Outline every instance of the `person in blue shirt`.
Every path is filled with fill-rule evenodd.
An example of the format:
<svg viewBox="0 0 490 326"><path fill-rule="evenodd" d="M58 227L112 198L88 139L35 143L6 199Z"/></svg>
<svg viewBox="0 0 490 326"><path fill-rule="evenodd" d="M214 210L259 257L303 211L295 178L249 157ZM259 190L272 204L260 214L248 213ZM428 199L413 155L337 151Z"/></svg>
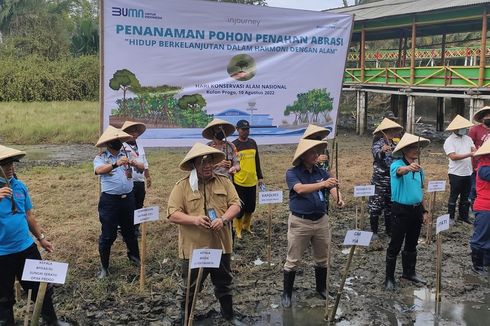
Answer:
<svg viewBox="0 0 490 326"><path fill-rule="evenodd" d="M132 136L116 128L109 126L101 136L96 145L98 147L106 147L106 150L96 156L93 162L95 174L100 176L101 190L100 198L98 206L99 218L102 225L102 232L99 238L99 251L101 263L101 268L98 278L104 278L108 276L109 272L108 270L111 247L117 236L117 227L120 226L122 235L127 247L127 254L130 262L137 266L141 265L137 238L135 232L133 216L134 216L135 203L133 189L132 168L134 167L140 170L144 170L144 164L137 161L126 153L122 148L122 142L131 140Z"/></svg>
<svg viewBox="0 0 490 326"><path fill-rule="evenodd" d="M424 138L407 133L406 132L393 151L392 156L397 159L392 163L390 167L392 210L392 236L387 250L386 261L386 269L385 288L388 290L394 290L396 285L394 275L396 267L396 259L404 242L404 250L402 253L402 265L403 269L402 278L418 283L427 283L416 275L415 269L417 253L417 245L422 223L427 221L428 215L424 207L423 193L424 173L420 164L416 163L420 154L420 148L428 145L430 141Z"/></svg>
<svg viewBox="0 0 490 326"><path fill-rule="evenodd" d="M283 284L282 305L286 308L290 307L293 287L297 268L304 252L311 242L312 252L315 263L315 269L316 289L322 298L326 300L326 279L328 264L328 249L330 245L329 226L326 208L325 196L331 194L340 209L345 205L337 188L338 181L334 178L324 169L319 168L316 164L319 156L327 146L327 142L307 139L301 139L296 150L292 164L294 167L287 170L285 179L289 189L289 207L291 212L288 221L288 247L287 256L283 271L284 280Z"/></svg>
<svg viewBox="0 0 490 326"><path fill-rule="evenodd" d="M15 325L13 309L15 302L14 286L16 277L21 280L24 266L26 259L43 260L31 234L37 239L40 246L50 253L54 250L53 245L48 241L32 212L32 205L28 189L23 182L13 177L14 173L14 162L25 156L25 152L20 151L0 145L0 256L0 326L6 326ZM52 300L53 288L49 285L46 292L41 312L44 322L48 325L70 325L57 319ZM35 282L19 281L25 291L32 289L32 298L35 302L38 293L39 283Z"/></svg>

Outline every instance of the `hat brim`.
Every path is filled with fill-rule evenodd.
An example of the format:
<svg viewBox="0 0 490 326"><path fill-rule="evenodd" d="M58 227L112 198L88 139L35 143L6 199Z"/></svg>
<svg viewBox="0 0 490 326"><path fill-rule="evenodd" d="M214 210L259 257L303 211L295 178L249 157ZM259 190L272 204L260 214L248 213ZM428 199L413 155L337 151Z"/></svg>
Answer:
<svg viewBox="0 0 490 326"><path fill-rule="evenodd" d="M392 157L396 158L400 158L403 157L403 149L413 144L421 143L420 144L420 148L424 148L428 146L430 144L430 140L424 139L419 140L421 141L417 141L410 143L408 143L404 146L392 152Z"/></svg>
<svg viewBox="0 0 490 326"><path fill-rule="evenodd" d="M319 143L313 146L306 147L303 149L296 152L294 157L292 163L293 166L297 166L301 164L301 159L303 155L304 154L309 150L314 149L318 149L316 150L322 151L327 148L328 144L327 142L323 141L319 141Z"/></svg>
<svg viewBox="0 0 490 326"><path fill-rule="evenodd" d="M106 147L108 143L109 143L115 140L119 140L122 142L126 142L134 139L132 138L134 137L130 136L128 137L113 137L103 141L103 142L98 143L94 146L99 147Z"/></svg>
<svg viewBox="0 0 490 326"><path fill-rule="evenodd" d="M479 123L481 123L484 116L488 114L490 114L490 107L486 108L483 108L479 110L479 111L474 114L473 119L475 121Z"/></svg>
<svg viewBox="0 0 490 326"><path fill-rule="evenodd" d="M22 158L27 154L19 154L5 158L1 160L0 161L0 165L5 165L14 162L19 162L21 158Z"/></svg>
<svg viewBox="0 0 490 326"><path fill-rule="evenodd" d="M128 130L136 130L137 134L138 132L138 137L146 131L146 127L144 124L140 123L136 123L136 124L131 125L123 129L120 129L124 131L124 132L128 132Z"/></svg>
<svg viewBox="0 0 490 326"><path fill-rule="evenodd" d="M233 134L235 130L235 128L232 124L228 124L222 123L224 124L215 124L211 126L209 126L202 131L202 136L206 139L213 140L214 138L214 133L213 129L216 127L222 127L225 134L225 138Z"/></svg>
<svg viewBox="0 0 490 326"><path fill-rule="evenodd" d="M205 154L205 153L193 156L187 158L179 164L179 168L184 171L192 171L194 168L194 160L197 158L207 156L211 156L212 158L212 163L213 165L218 163L225 159L225 154L222 152L212 152L214 153Z"/></svg>
<svg viewBox="0 0 490 326"><path fill-rule="evenodd" d="M318 140L318 138L321 140L325 138L329 135L331 131L329 129L325 129L327 130L318 131L302 137L304 138L302 139Z"/></svg>

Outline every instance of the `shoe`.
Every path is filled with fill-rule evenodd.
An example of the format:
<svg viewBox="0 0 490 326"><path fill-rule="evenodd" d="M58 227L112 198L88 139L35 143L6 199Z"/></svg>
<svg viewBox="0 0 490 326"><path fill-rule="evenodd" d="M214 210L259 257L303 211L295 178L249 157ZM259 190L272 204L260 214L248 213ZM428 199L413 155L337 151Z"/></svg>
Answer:
<svg viewBox="0 0 490 326"><path fill-rule="evenodd" d="M109 275L109 273L108 268L105 268L101 266L101 268L97 276L98 279L104 279L108 277Z"/></svg>
<svg viewBox="0 0 490 326"><path fill-rule="evenodd" d="M234 218L233 221L233 226L235 230L236 237L239 239L242 239L242 218Z"/></svg>
<svg viewBox="0 0 490 326"><path fill-rule="evenodd" d="M418 283L425 285L428 283L423 279L417 276L416 272L415 271L417 252L411 252L403 251L402 254L402 263L403 269L402 278L413 282Z"/></svg>
<svg viewBox="0 0 490 326"><path fill-rule="evenodd" d="M483 260L484 260L482 251L472 247L471 250L472 250L471 254L472 262L472 270L476 273L482 276L483 276L487 273L485 273L485 269L483 265Z"/></svg>
<svg viewBox="0 0 490 326"><path fill-rule="evenodd" d="M242 218L242 226L243 230L247 231L248 233L253 234L253 233L251 230L252 213L245 213L243 217Z"/></svg>
<svg viewBox="0 0 490 326"><path fill-rule="evenodd" d="M128 258L131 264L136 267L140 267L141 264L140 259L139 257L132 255L128 255Z"/></svg>
<svg viewBox="0 0 490 326"><path fill-rule="evenodd" d="M396 256L391 256L387 254L386 261L386 273L384 285L386 290L391 291L395 290L396 288L396 284L394 275L396 267Z"/></svg>
<svg viewBox="0 0 490 326"><path fill-rule="evenodd" d="M101 269L98 274L97 277L99 279L103 279L107 277L108 277L109 273L108 268L109 268L110 248L103 249L99 247L99 252L101 264Z"/></svg>
<svg viewBox="0 0 490 326"><path fill-rule="evenodd" d="M461 221L467 224L473 225L471 224L473 224L469 219L469 218L464 219L460 218Z"/></svg>
<svg viewBox="0 0 490 326"><path fill-rule="evenodd" d="M284 270L283 273L284 277L283 284L283 292L281 301L284 308L287 308L291 307L292 299L292 294L295 277L296 272L294 271L288 271Z"/></svg>
<svg viewBox="0 0 490 326"><path fill-rule="evenodd" d="M378 240L379 238L378 234L377 233L373 233L371 240L372 241Z"/></svg>

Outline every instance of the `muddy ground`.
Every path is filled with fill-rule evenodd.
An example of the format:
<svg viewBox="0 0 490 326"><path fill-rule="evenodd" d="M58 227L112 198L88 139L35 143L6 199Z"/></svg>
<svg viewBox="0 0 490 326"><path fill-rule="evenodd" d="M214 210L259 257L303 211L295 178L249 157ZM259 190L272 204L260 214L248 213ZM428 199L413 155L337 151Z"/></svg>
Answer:
<svg viewBox="0 0 490 326"><path fill-rule="evenodd" d="M56 287L55 303L62 318L79 325L171 325L178 316L180 269L176 248L177 228L164 220L149 225L147 278L145 291L139 292L139 272L125 260L125 250L120 239L115 243L111 259L111 277L101 282L94 277L98 267L97 240L99 227L96 210L97 200L96 192L97 180L93 176L90 163L96 151L90 144L81 146L44 147L19 166L20 174L26 176L28 185L39 177L40 173L34 166L54 166L60 175L58 183L65 182L64 171L58 166L80 168L92 193L86 196L90 203L91 217L78 217L75 199L70 219L84 222L71 224L71 229L62 229L58 220L48 218L40 221L58 237L58 254L47 259L70 262L70 275L66 285ZM355 254L341 300L336 321L341 325L486 325L490 317L490 289L488 281L476 276L471 270L470 252L468 242L472 232L472 225L457 223L442 235L443 259L442 301L439 315L435 313L434 299L435 257L435 244L425 245L425 227L422 231L417 267L418 274L430 282L426 288L403 282L395 292L387 292L383 290L385 253L389 239L384 235L367 249L361 249ZM310 253L306 253L296 279L293 304L293 309L283 310L280 305L280 295L282 291L282 267L286 254L287 206L286 202L272 208L272 267L267 265L268 221L269 214L266 207L259 206L253 226L254 235L245 234L243 239L236 242L232 267L234 271L234 304L238 317L247 325L323 325L324 301L315 293L313 264ZM348 254L342 244L346 231L354 228L356 211L362 203L352 197L353 186L368 183L372 172L372 160L370 154L371 137L356 136L351 130L341 129L338 138L340 150L339 161L341 189L347 202L347 207L341 210L332 208L330 218L333 231L333 250L330 288L333 296L339 286ZM165 207L169 189L182 174L175 173L175 168L186 152L182 149L158 150L148 149L155 186L148 192L146 204ZM261 146L261 152L266 181L270 190L285 190L284 173L291 161L296 146ZM196 325L225 325L219 314L219 305L213 294L213 289L209 279L198 300ZM424 151L422 162L430 180L446 180L447 164L440 142L434 142ZM438 193L435 216L443 215L447 193ZM33 185L31 192L41 192L41 186ZM401 275L401 258L398 260L397 275ZM27 147L28 153L38 151L33 147ZM21 314L21 301L16 314ZM58 154L45 155L50 152Z"/></svg>

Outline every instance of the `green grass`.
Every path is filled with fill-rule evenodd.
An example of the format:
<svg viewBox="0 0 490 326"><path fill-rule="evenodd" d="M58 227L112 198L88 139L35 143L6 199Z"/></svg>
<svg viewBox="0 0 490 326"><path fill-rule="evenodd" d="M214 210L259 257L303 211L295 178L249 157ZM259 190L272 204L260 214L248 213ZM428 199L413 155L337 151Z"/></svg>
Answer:
<svg viewBox="0 0 490 326"><path fill-rule="evenodd" d="M7 144L43 144L94 143L97 141L99 133L99 106L98 102L34 102L30 103L12 102L0 103L0 124L2 127L0 133L0 143Z"/></svg>

